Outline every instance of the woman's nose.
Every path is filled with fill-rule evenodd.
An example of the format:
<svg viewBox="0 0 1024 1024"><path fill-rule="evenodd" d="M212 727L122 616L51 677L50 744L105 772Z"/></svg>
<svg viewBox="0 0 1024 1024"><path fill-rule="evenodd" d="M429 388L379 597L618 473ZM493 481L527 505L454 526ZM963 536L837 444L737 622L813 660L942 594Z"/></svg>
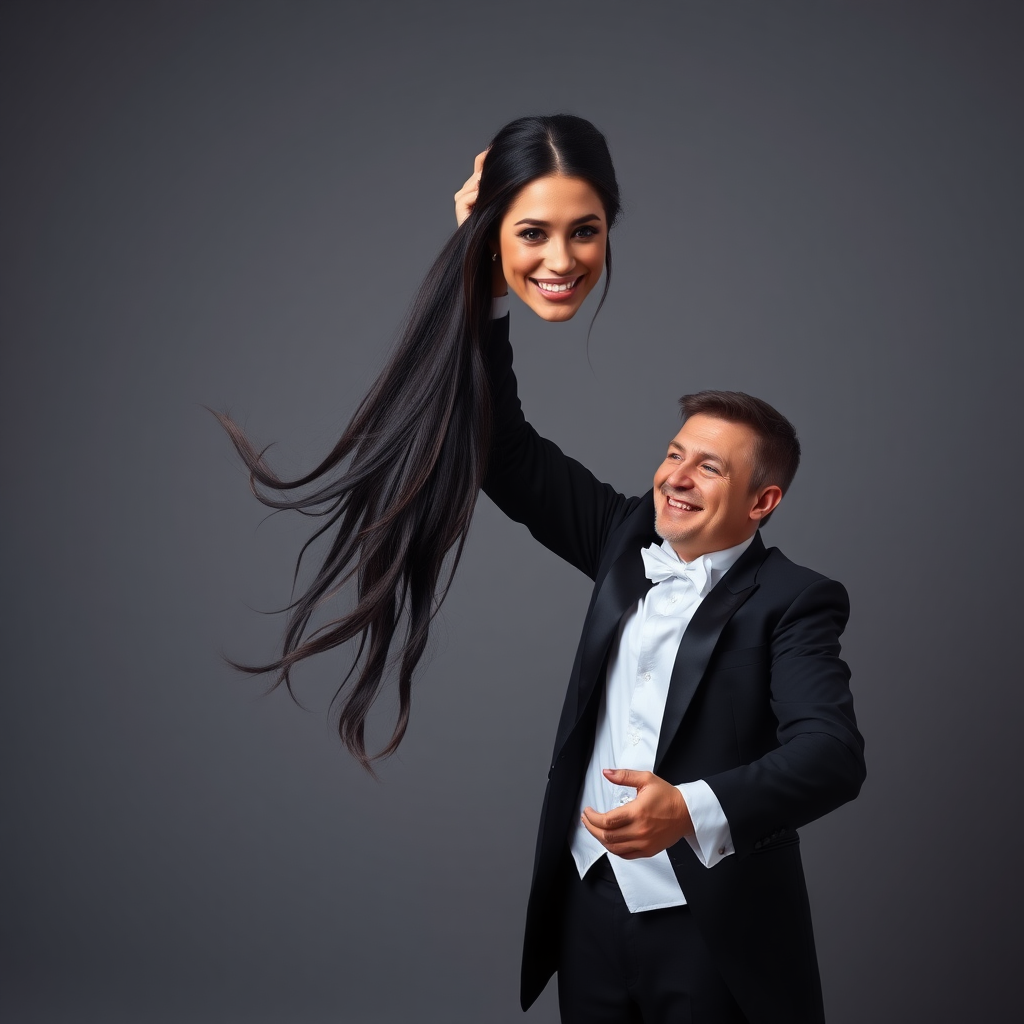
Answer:
<svg viewBox="0 0 1024 1024"><path fill-rule="evenodd" d="M545 265L550 272L559 276L564 276L570 273L576 265L576 261L569 248L565 243L553 239L545 254Z"/></svg>

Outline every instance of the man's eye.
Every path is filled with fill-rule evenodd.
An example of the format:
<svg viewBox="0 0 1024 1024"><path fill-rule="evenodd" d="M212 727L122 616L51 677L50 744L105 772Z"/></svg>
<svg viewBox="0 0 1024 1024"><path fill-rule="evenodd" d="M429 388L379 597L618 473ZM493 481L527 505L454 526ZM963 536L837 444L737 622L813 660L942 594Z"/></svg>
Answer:
<svg viewBox="0 0 1024 1024"><path fill-rule="evenodd" d="M705 464L701 467L708 471L713 473L718 474L718 469L714 466Z"/></svg>

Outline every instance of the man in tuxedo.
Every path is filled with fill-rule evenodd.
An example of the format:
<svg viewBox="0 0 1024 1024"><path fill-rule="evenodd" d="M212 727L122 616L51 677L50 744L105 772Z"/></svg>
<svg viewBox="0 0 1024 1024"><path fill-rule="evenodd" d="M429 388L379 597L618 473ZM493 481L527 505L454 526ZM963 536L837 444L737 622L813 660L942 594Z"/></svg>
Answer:
<svg viewBox="0 0 1024 1024"><path fill-rule="evenodd" d="M506 514L595 581L555 741L538 838L523 957L521 999L527 1009L557 970L561 1016L566 1024L669 1021L808 1024L825 1020L796 829L856 796L864 777L863 747L838 641L849 615L845 588L763 546L759 529L775 511L797 468L800 448L791 424L765 402L736 392L704 392L681 399L684 420L644 497L626 498L537 434L522 415L508 340L508 316L495 318L487 354L495 417L485 492Z"/></svg>

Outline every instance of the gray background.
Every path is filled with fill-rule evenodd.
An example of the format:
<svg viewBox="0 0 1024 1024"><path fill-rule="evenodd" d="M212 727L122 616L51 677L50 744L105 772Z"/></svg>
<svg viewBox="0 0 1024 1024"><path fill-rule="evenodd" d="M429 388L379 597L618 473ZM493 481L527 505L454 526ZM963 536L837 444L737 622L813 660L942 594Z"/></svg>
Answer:
<svg viewBox="0 0 1024 1024"><path fill-rule="evenodd" d="M492 133L514 115L567 110L589 117L607 134L625 197L611 296L586 342L589 311L567 326L545 325L517 303L512 321L524 402L536 425L628 493L644 491L676 422L675 397L706 386L746 389L778 405L801 430L806 463L765 539L849 586L854 612L845 641L870 767L862 798L803 831L827 1007L831 1022L981 1021L1013 1013L1019 976L1021 889L1021 674L1010 639L1019 631L1020 371L1022 254L1021 9L1018 4L406 3L4 3L2 10L2 205L3 699L3 1019L14 1022L516 1022L519 944L548 751L589 588L484 500L417 688L409 737L373 782L333 738L326 710L344 660L324 659L297 674L305 711L223 666L221 652L254 659L274 652L282 620L257 613L283 605L304 523L265 515L204 403L233 412L287 472L307 468L326 451L381 365L416 283L453 225L451 196ZM557 1020L550 989L527 1020ZM395 705L389 694L374 730L379 738Z"/></svg>

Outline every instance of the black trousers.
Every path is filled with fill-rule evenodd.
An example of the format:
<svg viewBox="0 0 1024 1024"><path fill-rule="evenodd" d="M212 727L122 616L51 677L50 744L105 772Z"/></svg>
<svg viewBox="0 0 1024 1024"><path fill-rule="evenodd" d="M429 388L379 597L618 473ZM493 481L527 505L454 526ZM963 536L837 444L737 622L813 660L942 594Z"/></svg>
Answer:
<svg viewBox="0 0 1024 1024"><path fill-rule="evenodd" d="M558 976L559 1005L563 1024L748 1024L726 986L686 906L630 914L606 857L602 857L581 881L575 868L566 877Z"/></svg>

